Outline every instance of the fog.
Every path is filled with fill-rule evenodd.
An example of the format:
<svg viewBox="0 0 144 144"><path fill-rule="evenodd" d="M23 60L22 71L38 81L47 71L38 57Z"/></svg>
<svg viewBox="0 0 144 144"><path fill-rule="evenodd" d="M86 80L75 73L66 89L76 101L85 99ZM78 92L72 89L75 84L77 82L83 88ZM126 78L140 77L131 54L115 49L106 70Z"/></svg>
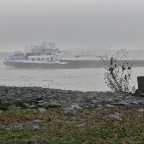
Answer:
<svg viewBox="0 0 144 144"><path fill-rule="evenodd" d="M0 0L0 51L7 51L22 50L28 45L39 44L44 41L51 42L55 42L61 50L79 50L83 51L104 50L112 47L113 49L124 48L131 50L144 49L144 44L143 40L144 36L144 0L70 0L72 1L64 0Z"/></svg>

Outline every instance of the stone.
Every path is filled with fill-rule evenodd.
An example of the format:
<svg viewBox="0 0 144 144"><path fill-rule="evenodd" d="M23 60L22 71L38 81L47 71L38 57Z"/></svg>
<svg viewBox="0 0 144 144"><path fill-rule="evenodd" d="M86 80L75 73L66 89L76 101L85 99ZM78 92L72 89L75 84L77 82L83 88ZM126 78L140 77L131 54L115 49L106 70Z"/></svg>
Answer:
<svg viewBox="0 0 144 144"><path fill-rule="evenodd" d="M94 104L98 104L98 100L92 100L93 105Z"/></svg>
<svg viewBox="0 0 144 144"><path fill-rule="evenodd" d="M71 104L71 105L63 108L63 110L68 111L75 109L83 109L77 104Z"/></svg>
<svg viewBox="0 0 144 144"><path fill-rule="evenodd" d="M23 129L23 126L21 125L17 125L19 126L15 126L10 129L13 131L18 131Z"/></svg>
<svg viewBox="0 0 144 144"><path fill-rule="evenodd" d="M106 120L111 120L109 121L116 120L122 120L121 115L119 113L115 112L112 114L110 114L104 117Z"/></svg>
<svg viewBox="0 0 144 144"><path fill-rule="evenodd" d="M78 124L77 127L81 127L85 126L85 123L80 123L82 124Z"/></svg>
<svg viewBox="0 0 144 144"><path fill-rule="evenodd" d="M144 112L144 109L143 108L141 108L137 110L139 111L137 112Z"/></svg>
<svg viewBox="0 0 144 144"><path fill-rule="evenodd" d="M54 101L50 100L49 106L52 107L61 107L61 104L56 101Z"/></svg>
<svg viewBox="0 0 144 144"><path fill-rule="evenodd" d="M38 103L44 103L46 101L42 100L39 100Z"/></svg>
<svg viewBox="0 0 144 144"><path fill-rule="evenodd" d="M38 126L42 124L42 121L38 119L36 120L30 121L26 123L27 125L32 126L37 126L38 124Z"/></svg>
<svg viewBox="0 0 144 144"><path fill-rule="evenodd" d="M38 125L32 125L32 128L35 130L39 129L41 127Z"/></svg>
<svg viewBox="0 0 144 144"><path fill-rule="evenodd" d="M3 112L3 110L0 110L0 114L4 113Z"/></svg>
<svg viewBox="0 0 144 144"><path fill-rule="evenodd" d="M27 108L29 109L33 109L37 107L36 105L28 105Z"/></svg>
<svg viewBox="0 0 144 144"><path fill-rule="evenodd" d="M119 101L121 102L113 103L114 105L123 106L129 106L129 103L123 100Z"/></svg>
<svg viewBox="0 0 144 144"><path fill-rule="evenodd" d="M15 99L15 101L20 101L20 102L24 100L22 99L17 99L19 98Z"/></svg>
<svg viewBox="0 0 144 144"><path fill-rule="evenodd" d="M107 104L106 103L106 107L111 108L115 107L113 106L115 105Z"/></svg>
<svg viewBox="0 0 144 144"><path fill-rule="evenodd" d="M43 107L47 105L48 106L49 106L49 102L41 102L36 105L38 106L43 106Z"/></svg>
<svg viewBox="0 0 144 144"><path fill-rule="evenodd" d="M14 105L12 105L7 108L8 111L21 109L21 107L17 107Z"/></svg>
<svg viewBox="0 0 144 144"><path fill-rule="evenodd" d="M42 113L46 112L47 110L44 108L38 108L37 110Z"/></svg>

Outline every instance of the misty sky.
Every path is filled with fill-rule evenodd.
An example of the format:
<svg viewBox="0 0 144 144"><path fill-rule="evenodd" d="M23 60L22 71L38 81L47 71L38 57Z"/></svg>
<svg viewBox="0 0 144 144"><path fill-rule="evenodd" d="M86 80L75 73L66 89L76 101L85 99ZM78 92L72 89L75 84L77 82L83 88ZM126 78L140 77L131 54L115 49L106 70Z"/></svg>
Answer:
<svg viewBox="0 0 144 144"><path fill-rule="evenodd" d="M88 50L92 50L110 48L111 46L114 48L140 49L144 49L144 0L0 0L0 51L5 51L22 50L28 45L39 44L44 41L51 42L55 42L60 49Z"/></svg>

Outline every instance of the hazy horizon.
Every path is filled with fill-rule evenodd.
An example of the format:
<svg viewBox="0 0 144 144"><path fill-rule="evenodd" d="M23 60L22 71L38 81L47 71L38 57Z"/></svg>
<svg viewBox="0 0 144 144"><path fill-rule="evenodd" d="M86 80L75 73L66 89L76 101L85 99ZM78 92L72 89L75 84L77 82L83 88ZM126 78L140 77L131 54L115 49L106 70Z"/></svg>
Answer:
<svg viewBox="0 0 144 144"><path fill-rule="evenodd" d="M128 50L144 49L144 44L143 40L144 34L144 1L142 0L101 0L74 0L70 1L64 0L12 0L0 0L0 21L1 19L0 28L0 51L8 51L23 50L26 46L33 45L38 45L44 41L51 42L55 42L61 50L84 50L108 49L112 47L115 49L130 49Z"/></svg>

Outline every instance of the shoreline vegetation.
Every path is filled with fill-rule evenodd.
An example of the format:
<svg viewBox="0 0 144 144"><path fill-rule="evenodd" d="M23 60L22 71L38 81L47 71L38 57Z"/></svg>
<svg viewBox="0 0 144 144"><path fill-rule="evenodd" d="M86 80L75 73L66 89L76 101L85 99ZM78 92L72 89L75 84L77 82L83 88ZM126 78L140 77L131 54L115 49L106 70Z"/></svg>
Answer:
<svg viewBox="0 0 144 144"><path fill-rule="evenodd" d="M144 143L144 97L137 96L132 93L115 93L107 91L103 92L85 92L65 90L56 89L52 89L37 87L14 87L0 86L0 144L13 144L17 143L30 144L41 144L45 143L52 144L67 143L71 144L76 143L82 143L84 144L91 143L95 144L96 143L118 144L123 143L137 143L141 144Z"/></svg>

